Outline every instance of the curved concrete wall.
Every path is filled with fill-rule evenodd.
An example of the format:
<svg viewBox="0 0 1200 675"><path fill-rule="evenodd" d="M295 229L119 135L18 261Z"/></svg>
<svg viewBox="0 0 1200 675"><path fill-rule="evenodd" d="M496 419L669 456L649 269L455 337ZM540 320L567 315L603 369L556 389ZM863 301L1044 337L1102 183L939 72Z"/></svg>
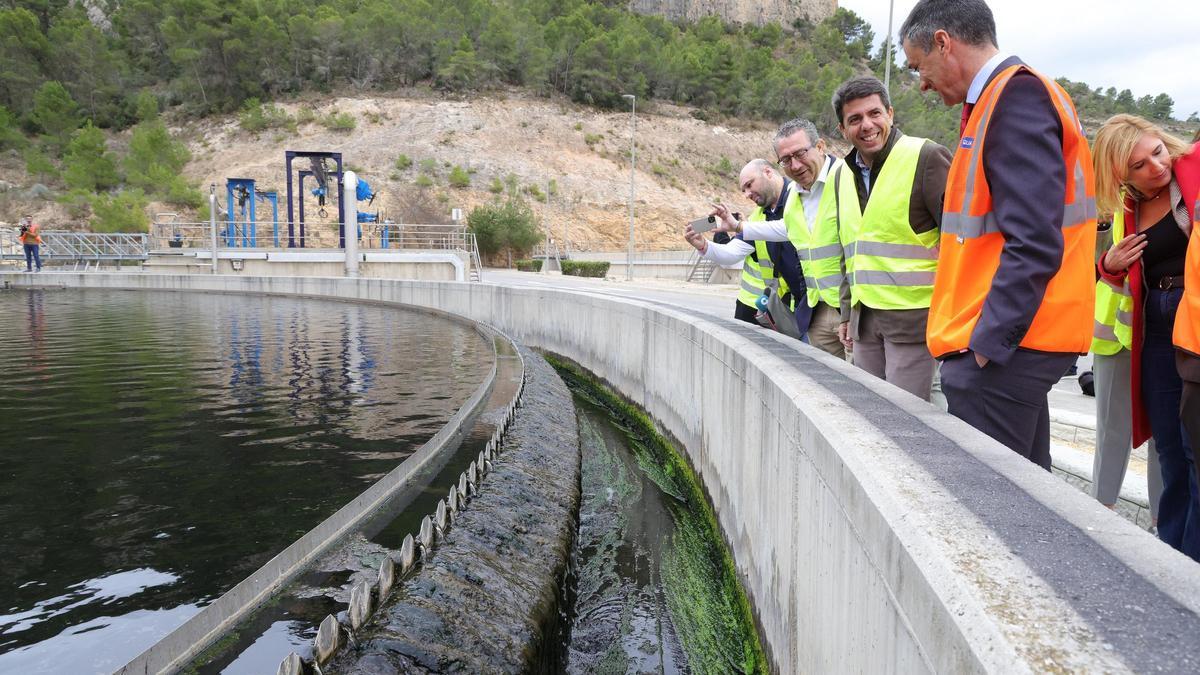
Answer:
<svg viewBox="0 0 1200 675"><path fill-rule="evenodd" d="M756 610L774 666L781 672L847 672L1198 671L1200 665L1200 567L1073 489L960 422L832 357L748 325L693 315L661 304L587 293L474 284L364 279L42 274L5 276L6 284L294 294L402 303L446 311L493 325L534 346L565 355L612 383L682 441L708 492Z"/></svg>

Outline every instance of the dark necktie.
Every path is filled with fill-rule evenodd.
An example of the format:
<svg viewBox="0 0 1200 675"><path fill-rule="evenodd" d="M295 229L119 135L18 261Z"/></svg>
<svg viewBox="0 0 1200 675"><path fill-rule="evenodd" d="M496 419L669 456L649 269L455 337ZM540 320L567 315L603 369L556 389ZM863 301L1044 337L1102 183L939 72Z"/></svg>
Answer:
<svg viewBox="0 0 1200 675"><path fill-rule="evenodd" d="M964 133L974 104L970 103L964 102L962 108L962 113L960 127L960 136Z"/></svg>

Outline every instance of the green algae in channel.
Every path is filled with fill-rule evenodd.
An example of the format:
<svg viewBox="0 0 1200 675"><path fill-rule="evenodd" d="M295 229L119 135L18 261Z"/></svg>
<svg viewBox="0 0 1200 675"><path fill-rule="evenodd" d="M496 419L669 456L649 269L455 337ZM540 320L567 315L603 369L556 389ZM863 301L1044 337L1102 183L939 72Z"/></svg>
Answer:
<svg viewBox="0 0 1200 675"><path fill-rule="evenodd" d="M739 583L732 557L721 535L715 516L690 465L657 429L648 415L599 382L595 377L561 358L546 353L547 359L575 394L608 411L617 427L626 433L640 470L668 496L675 529L661 563L663 583L669 609L687 655L691 671L698 673L768 673L769 669L755 626L748 599Z"/></svg>

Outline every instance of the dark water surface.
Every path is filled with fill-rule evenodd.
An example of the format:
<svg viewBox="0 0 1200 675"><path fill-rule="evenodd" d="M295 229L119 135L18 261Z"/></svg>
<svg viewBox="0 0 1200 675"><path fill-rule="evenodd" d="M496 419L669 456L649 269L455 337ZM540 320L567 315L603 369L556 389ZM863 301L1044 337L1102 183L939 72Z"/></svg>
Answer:
<svg viewBox="0 0 1200 675"><path fill-rule="evenodd" d="M317 300L174 293L39 290L0 292L0 361L5 367L0 396L0 644L0 672L109 673L188 618L390 470L435 433L480 384L492 365L491 345L469 327L415 311Z"/></svg>

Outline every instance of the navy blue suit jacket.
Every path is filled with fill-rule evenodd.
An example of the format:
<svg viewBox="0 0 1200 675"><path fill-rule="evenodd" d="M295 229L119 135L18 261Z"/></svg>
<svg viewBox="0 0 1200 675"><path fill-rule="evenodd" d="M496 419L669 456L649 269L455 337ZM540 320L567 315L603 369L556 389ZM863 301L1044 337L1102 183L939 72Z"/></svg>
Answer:
<svg viewBox="0 0 1200 675"><path fill-rule="evenodd" d="M1005 241L999 264L969 344L971 350L1005 366L1027 332L1042 301L1048 284L1060 267L1064 249L1062 230L1066 184L1062 123L1044 85L1033 73L1023 72L1013 77L1001 94L988 127L982 162L992 197L994 213ZM989 83L1004 69L1023 62L1015 56L1003 61L989 77Z"/></svg>

